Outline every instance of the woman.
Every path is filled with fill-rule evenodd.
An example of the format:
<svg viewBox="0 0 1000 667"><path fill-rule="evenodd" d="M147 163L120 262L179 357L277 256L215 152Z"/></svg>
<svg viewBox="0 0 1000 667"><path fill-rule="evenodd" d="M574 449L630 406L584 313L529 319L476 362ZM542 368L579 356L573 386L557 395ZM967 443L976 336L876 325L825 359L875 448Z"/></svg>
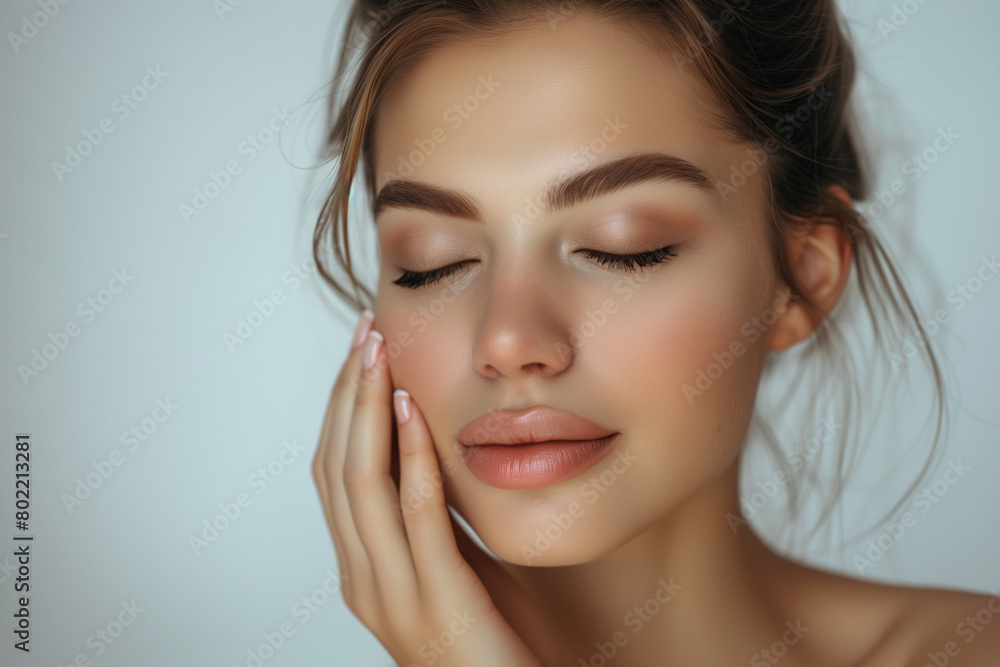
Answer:
<svg viewBox="0 0 1000 667"><path fill-rule="evenodd" d="M741 456L765 371L780 357L829 355L842 366L850 355L836 325L853 270L878 343L918 319L873 229L854 209L869 185L849 107L855 62L833 3L825 0L525 2L513 0L409 1L355 4L333 88L340 90L353 57L360 56L344 100L332 99L329 147L339 169L313 240L324 278L363 314L332 396L313 470L337 553L346 603L401 665L824 665L984 665L1000 654L1000 598L966 592L877 584L809 567L775 552L746 525L738 485ZM360 162L371 201L381 258L376 297L355 278L346 236L349 193ZM826 416L809 418L844 462L857 446L853 416L810 393ZM481 550L449 515L448 504L466 520L496 559ZM323 263L327 240L346 282ZM925 359L940 390L938 366L928 345ZM850 387L853 378L826 378L826 385Z"/></svg>

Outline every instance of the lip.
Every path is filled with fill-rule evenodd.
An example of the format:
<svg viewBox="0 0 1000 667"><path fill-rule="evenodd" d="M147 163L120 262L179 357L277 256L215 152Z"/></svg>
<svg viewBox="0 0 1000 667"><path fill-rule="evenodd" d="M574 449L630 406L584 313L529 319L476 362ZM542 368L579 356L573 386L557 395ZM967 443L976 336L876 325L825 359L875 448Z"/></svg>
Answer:
<svg viewBox="0 0 1000 667"><path fill-rule="evenodd" d="M547 406L536 406L524 411L493 411L473 420L460 429L457 438L462 445L463 458L471 473L486 484L502 489L533 489L556 484L576 476L603 459L620 439L620 433L573 414Z"/></svg>

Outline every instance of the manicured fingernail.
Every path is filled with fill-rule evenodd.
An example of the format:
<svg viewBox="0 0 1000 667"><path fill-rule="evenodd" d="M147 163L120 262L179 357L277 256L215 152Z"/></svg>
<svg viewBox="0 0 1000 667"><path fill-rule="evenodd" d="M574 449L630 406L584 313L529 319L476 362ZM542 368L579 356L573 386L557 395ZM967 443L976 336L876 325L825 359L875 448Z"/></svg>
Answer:
<svg viewBox="0 0 1000 667"><path fill-rule="evenodd" d="M406 390L400 389L396 389L393 394L394 404L397 420L399 424L404 424L409 420L411 413L410 396Z"/></svg>
<svg viewBox="0 0 1000 667"><path fill-rule="evenodd" d="M352 344L352 350L361 346L366 340L374 318L373 313L367 309L362 312L356 328Z"/></svg>
<svg viewBox="0 0 1000 667"><path fill-rule="evenodd" d="M377 330L371 330L368 335L367 342L363 354L363 363L366 370L372 369L375 365L377 359L380 346L383 339L382 335Z"/></svg>

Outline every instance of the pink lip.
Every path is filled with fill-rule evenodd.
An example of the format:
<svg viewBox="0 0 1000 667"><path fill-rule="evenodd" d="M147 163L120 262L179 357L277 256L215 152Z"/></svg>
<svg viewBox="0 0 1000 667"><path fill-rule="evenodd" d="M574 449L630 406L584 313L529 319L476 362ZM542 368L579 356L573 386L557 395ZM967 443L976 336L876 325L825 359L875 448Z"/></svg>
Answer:
<svg viewBox="0 0 1000 667"><path fill-rule="evenodd" d="M576 415L545 406L538 406L528 410L516 412L501 410L488 413L466 424L458 433L457 439L463 446L463 456L467 466L478 479L491 486L507 489L532 489L556 484L576 476L606 456L620 438L620 434Z"/></svg>

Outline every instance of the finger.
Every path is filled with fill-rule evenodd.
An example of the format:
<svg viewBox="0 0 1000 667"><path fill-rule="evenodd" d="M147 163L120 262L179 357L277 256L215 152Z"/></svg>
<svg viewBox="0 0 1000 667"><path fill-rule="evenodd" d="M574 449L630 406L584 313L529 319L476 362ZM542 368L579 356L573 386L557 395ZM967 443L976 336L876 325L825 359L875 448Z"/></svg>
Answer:
<svg viewBox="0 0 1000 667"><path fill-rule="evenodd" d="M342 570L347 566L343 544L336 528L331 506L330 493L325 467L329 455L334 407L338 398L338 392L335 383L329 398L319 441L313 462L312 469L314 479L321 502L321 506L330 533L333 540L338 562Z"/></svg>
<svg viewBox="0 0 1000 667"><path fill-rule="evenodd" d="M450 516L451 525L459 552L465 561L485 580L486 576L495 575L502 578L505 574L495 560L474 542L454 518Z"/></svg>
<svg viewBox="0 0 1000 667"><path fill-rule="evenodd" d="M516 631L531 647L550 647L549 658L542 664L559 664L558 653L551 645L546 622L535 605L522 588L506 570L492 557L475 543L452 516L451 523L459 550L462 556L488 591L490 598L503 617L509 620Z"/></svg>
<svg viewBox="0 0 1000 667"><path fill-rule="evenodd" d="M407 538L412 555L420 588L426 590L442 586L453 581L458 568L469 567L459 552L449 513L445 501L441 472L431 435L421 412L407 391L397 388L393 397L397 418L400 464L400 500Z"/></svg>
<svg viewBox="0 0 1000 667"><path fill-rule="evenodd" d="M519 586L514 585L511 577L501 566L498 562L475 543L452 516L451 523L460 555L470 566L483 583L499 608L504 611L515 609L527 600Z"/></svg>
<svg viewBox="0 0 1000 667"><path fill-rule="evenodd" d="M356 528L371 564L380 597L387 605L416 594L415 573L403 526L396 514L398 491L390 475L393 417L391 411L391 381L381 334L372 330L363 353L365 368L357 391L344 462L344 486Z"/></svg>
<svg viewBox="0 0 1000 667"><path fill-rule="evenodd" d="M347 498L342 485L343 464L360 369L363 343L372 325L372 313L366 310L362 315L356 330L351 350L332 391L314 464L314 474L329 529L334 542L341 574L351 577L343 590L345 597L349 597L352 590L371 586L373 577L366 553L354 525Z"/></svg>

